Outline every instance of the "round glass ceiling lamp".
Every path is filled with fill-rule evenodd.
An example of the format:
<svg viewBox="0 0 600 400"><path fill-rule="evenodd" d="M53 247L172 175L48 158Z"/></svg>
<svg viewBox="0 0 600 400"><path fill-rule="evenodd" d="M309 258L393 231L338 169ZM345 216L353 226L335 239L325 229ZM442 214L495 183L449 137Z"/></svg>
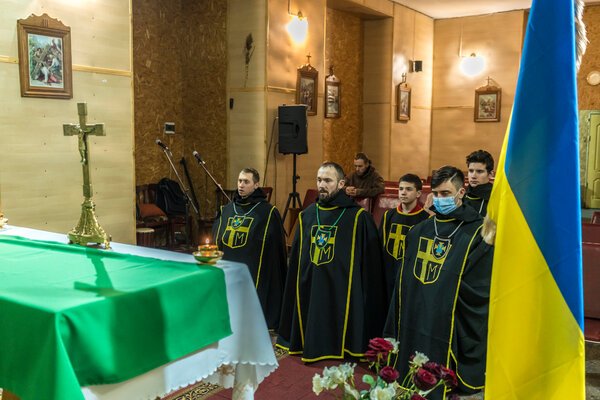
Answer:
<svg viewBox="0 0 600 400"><path fill-rule="evenodd" d="M307 18L302 16L301 12L298 12L298 15L292 15L292 20L288 24L286 28L288 32L292 38L296 43L301 43L305 41L307 33L307 29L308 25Z"/></svg>
<svg viewBox="0 0 600 400"><path fill-rule="evenodd" d="M461 62L460 67L462 72L466 75L471 77L480 74L483 70L485 66L485 59L481 56L479 56L474 53L472 53L469 57L465 57Z"/></svg>

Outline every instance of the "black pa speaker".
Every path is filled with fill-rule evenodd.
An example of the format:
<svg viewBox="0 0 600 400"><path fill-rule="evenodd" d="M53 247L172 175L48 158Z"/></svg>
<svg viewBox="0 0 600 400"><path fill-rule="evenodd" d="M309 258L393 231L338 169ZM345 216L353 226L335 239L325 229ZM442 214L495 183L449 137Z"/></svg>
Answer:
<svg viewBox="0 0 600 400"><path fill-rule="evenodd" d="M294 105L288 106L284 105L278 107L279 135L279 152L283 154L304 154L308 152L307 141L307 118L305 105Z"/></svg>

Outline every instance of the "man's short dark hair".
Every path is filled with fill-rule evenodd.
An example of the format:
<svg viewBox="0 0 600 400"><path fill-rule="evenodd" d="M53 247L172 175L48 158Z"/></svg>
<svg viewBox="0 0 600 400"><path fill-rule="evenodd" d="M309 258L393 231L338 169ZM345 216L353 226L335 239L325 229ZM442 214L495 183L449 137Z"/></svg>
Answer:
<svg viewBox="0 0 600 400"><path fill-rule="evenodd" d="M356 154L354 159L357 160L362 159L366 164L370 164L370 160L369 159L365 153L360 152Z"/></svg>
<svg viewBox="0 0 600 400"><path fill-rule="evenodd" d="M467 167L472 163L481 163L485 164L487 172L490 173L494 168L494 160L490 153L484 150L480 149L469 154L466 158Z"/></svg>
<svg viewBox="0 0 600 400"><path fill-rule="evenodd" d="M459 169L455 167L451 166L443 166L434 173L431 180L431 188L433 189L439 186L443 183L449 180L456 187L457 191L465 185L463 172Z"/></svg>
<svg viewBox="0 0 600 400"><path fill-rule="evenodd" d="M253 181L255 184L259 182L260 181L260 177L259 173L256 169L252 168L246 168L242 169L241 173L248 173L252 174L252 177Z"/></svg>
<svg viewBox="0 0 600 400"><path fill-rule="evenodd" d="M420 178L416 175L411 173L403 175L399 180L399 184L401 182L406 182L414 184L415 187L417 191L422 190L422 182Z"/></svg>
<svg viewBox="0 0 600 400"><path fill-rule="evenodd" d="M330 167L334 169L336 173L337 179L338 181L343 179L345 175L345 174L342 167L338 164L334 162L326 162L321 165L319 169Z"/></svg>

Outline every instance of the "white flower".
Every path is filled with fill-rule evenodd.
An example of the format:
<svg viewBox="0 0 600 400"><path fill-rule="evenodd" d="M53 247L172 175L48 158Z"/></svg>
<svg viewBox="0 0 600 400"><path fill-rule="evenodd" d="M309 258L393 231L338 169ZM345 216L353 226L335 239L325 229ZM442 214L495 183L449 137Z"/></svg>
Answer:
<svg viewBox="0 0 600 400"><path fill-rule="evenodd" d="M392 400L392 399L396 393L395 392L394 388L392 386L388 386L384 388L377 386L370 393L370 399L373 400Z"/></svg>
<svg viewBox="0 0 600 400"><path fill-rule="evenodd" d="M413 363L419 366L421 366L429 361L429 358L425 355L424 354L417 351L416 353L415 351L415 356L413 360Z"/></svg>
<svg viewBox="0 0 600 400"><path fill-rule="evenodd" d="M333 366L329 368L326 367L323 372L323 376L330 379L333 383L340 384L344 383L345 379L344 374L340 368L335 366Z"/></svg>
<svg viewBox="0 0 600 400"><path fill-rule="evenodd" d="M344 393L350 396L347 397L350 398L357 400L360 400L361 397L359 391L354 388L351 387L348 383L344 383Z"/></svg>
<svg viewBox="0 0 600 400"><path fill-rule="evenodd" d="M392 351L393 353L397 353L398 351L399 342L393 338L383 338L387 341L391 344L392 344L394 348Z"/></svg>
<svg viewBox="0 0 600 400"><path fill-rule="evenodd" d="M329 390L331 391L336 389L338 386L338 384L336 382L332 381L330 377L325 377L325 375L322 379L322 384L324 389Z"/></svg>
<svg viewBox="0 0 600 400"><path fill-rule="evenodd" d="M355 363L346 363L341 365L339 367L344 379L345 380L352 378L354 374L354 369L356 365Z"/></svg>
<svg viewBox="0 0 600 400"><path fill-rule="evenodd" d="M313 392L317 395L318 395L322 392L324 388L322 379L319 374L315 374L312 381L313 383Z"/></svg>

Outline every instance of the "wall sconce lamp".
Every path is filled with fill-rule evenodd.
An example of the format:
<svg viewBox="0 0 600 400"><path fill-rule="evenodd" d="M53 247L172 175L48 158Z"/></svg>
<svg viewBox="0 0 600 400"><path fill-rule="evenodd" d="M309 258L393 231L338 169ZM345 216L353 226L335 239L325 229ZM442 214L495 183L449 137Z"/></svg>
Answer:
<svg viewBox="0 0 600 400"><path fill-rule="evenodd" d="M301 10L296 14L292 14L290 10L290 0L288 0L288 15L292 17L292 20L287 24L286 28L288 32L292 38L296 43L301 43L305 41L307 34L308 23L307 18L303 16Z"/></svg>
<svg viewBox="0 0 600 400"><path fill-rule="evenodd" d="M482 72L485 66L485 60L483 56L479 56L473 53L468 57L464 57L461 62L460 67L462 72L467 75L471 77L477 75Z"/></svg>
<svg viewBox="0 0 600 400"><path fill-rule="evenodd" d="M469 57L463 57L462 53L463 31L463 27L461 23L461 27L459 43L459 58L461 58L460 68L463 73L468 76L472 77L479 74L484 70L485 66L485 60L483 56L477 55L475 53L471 53Z"/></svg>

